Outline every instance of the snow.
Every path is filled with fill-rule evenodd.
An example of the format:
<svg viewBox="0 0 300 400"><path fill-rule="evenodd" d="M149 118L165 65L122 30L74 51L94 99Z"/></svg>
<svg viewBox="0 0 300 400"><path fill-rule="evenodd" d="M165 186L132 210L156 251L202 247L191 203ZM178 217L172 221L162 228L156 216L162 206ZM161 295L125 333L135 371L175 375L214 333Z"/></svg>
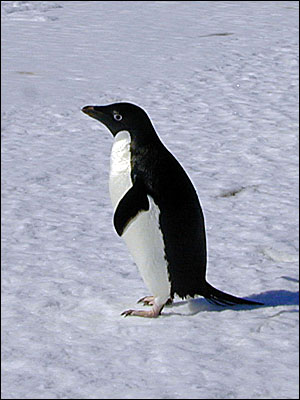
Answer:
<svg viewBox="0 0 300 400"><path fill-rule="evenodd" d="M115 398L298 398L298 102L298 1L143 2L95 1L2 1L2 382L2 399ZM148 294L124 243L114 232L108 186L109 161L112 139L107 129L81 112L83 105L111 103L115 101L131 101L143 107L150 116L162 140L183 165L198 191L205 214L209 254L208 281L222 291L264 302L264 307L217 308L201 298L189 302L176 298L173 307L166 307L158 319L119 316L123 310L135 307L135 300Z"/></svg>

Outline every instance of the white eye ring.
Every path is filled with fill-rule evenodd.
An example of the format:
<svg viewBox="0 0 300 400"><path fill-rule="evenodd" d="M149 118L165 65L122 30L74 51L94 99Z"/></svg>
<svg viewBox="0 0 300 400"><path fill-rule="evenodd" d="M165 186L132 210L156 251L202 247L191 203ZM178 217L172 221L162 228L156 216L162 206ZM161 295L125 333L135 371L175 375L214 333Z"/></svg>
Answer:
<svg viewBox="0 0 300 400"><path fill-rule="evenodd" d="M114 119L117 121L121 121L122 119L122 115L121 115L117 113L114 114Z"/></svg>

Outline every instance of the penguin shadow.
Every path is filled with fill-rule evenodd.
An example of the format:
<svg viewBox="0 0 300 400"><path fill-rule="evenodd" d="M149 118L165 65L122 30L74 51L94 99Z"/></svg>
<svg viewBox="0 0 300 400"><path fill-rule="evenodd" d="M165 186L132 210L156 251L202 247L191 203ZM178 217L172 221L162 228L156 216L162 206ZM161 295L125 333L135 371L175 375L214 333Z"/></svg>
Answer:
<svg viewBox="0 0 300 400"><path fill-rule="evenodd" d="M204 298L197 298L173 302L173 304L165 307L161 315L165 317L168 317L176 315L185 316L192 316L202 312L221 312L226 310L243 311L261 308L281 306L299 306L299 291L295 292L284 290L272 290L260 294L247 297L247 299L257 301L263 303L262 305L244 305L222 306L210 303ZM173 311L171 310L178 307L183 307L185 311L179 312ZM297 308L288 311L290 312L299 312Z"/></svg>

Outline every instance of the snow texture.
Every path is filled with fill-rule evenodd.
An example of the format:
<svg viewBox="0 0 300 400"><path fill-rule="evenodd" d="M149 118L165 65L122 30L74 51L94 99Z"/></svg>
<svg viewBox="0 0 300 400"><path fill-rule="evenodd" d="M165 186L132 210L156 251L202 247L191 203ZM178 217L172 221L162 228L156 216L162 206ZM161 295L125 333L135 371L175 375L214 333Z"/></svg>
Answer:
<svg viewBox="0 0 300 400"><path fill-rule="evenodd" d="M298 399L298 123L298 1L200 1L133 1L2 1L2 395L4 399L194 398L201 399L273 398ZM109 104L115 101L131 101L143 107L150 116L162 140L183 165L197 189L205 214L209 256L207 280L222 291L264 302L264 307L216 307L199 298L190 302L176 298L173 306L165 308L158 319L119 316L123 310L134 307L137 299L148 294L124 243L114 232L108 186L109 162L112 138L106 128L80 111L85 104Z"/></svg>

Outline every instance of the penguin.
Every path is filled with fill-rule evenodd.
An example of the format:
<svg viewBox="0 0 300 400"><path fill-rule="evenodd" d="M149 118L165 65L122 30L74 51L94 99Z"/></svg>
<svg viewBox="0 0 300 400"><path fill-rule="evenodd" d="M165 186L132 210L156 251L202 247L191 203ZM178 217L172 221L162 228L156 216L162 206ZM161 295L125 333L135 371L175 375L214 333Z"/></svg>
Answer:
<svg viewBox="0 0 300 400"><path fill-rule="evenodd" d="M261 305L262 303L241 298L225 293L213 287L206 281L207 251L204 216L197 193L189 177L181 165L160 140L148 115L141 107L131 103L121 102L101 106L89 105L82 108L82 112L104 124L114 137L110 160L109 191L114 212L113 221L116 232L125 242L151 295L137 301L147 305L152 305L151 309L136 310L130 309L121 313L125 316L158 317L166 304L173 301L175 294L182 298L192 298L202 296L210 302L221 306L241 304L252 305Z"/></svg>

